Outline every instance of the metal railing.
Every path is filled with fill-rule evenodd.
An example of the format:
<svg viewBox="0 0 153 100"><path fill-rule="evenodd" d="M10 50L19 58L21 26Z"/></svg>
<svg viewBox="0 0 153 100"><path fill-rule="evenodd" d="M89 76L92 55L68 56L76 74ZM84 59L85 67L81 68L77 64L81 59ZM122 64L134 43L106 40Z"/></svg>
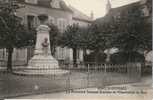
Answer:
<svg viewBox="0 0 153 100"><path fill-rule="evenodd" d="M75 79L81 80L81 79L87 82L86 86L84 86L84 88L95 87L102 87L115 84L122 84L134 82L139 82L141 78L141 64L139 63L130 63L122 65L106 64L89 63L86 63L82 64L78 64L77 67L73 67L73 64L68 64L64 65L62 69L68 70L72 73L77 72L81 72L85 74L87 76L85 77L79 76ZM71 74L68 75L69 79L70 80L71 80ZM71 81L70 82L69 80L70 83L71 85ZM90 84L91 82L91 86Z"/></svg>
<svg viewBox="0 0 153 100"><path fill-rule="evenodd" d="M89 88L103 88L110 85L117 85L122 84L139 82L141 78L141 64L139 63L130 63L123 65L104 64L90 63L86 63L78 64L76 68L72 63L62 64L60 66L60 70L65 70L69 72L65 74L57 74L58 68L54 67L54 68L45 69L41 68L36 70L42 72L48 70L47 74L48 73L53 73L49 75L41 75L43 76L37 75L11 75L9 74L3 76L5 77L10 77L8 78L3 78L8 85L9 81L13 84L9 84L9 88L5 87L5 89L1 89L0 91L0 98L3 93L5 93L8 95L22 95L26 93L28 94L43 93L54 92L61 91L65 91L70 92L71 90ZM26 68L19 68L14 70L14 71L18 71L25 72ZM10 87L12 87L11 91L9 91ZM6 92L1 90L7 90ZM1 74L0 77L3 77ZM31 68L30 71L32 71ZM32 69L35 70L37 69Z"/></svg>

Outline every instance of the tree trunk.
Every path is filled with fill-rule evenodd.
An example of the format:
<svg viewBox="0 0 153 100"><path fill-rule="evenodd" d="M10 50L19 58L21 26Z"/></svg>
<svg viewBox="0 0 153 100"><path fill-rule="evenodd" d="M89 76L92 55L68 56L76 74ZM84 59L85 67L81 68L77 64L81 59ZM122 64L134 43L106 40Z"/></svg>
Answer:
<svg viewBox="0 0 153 100"><path fill-rule="evenodd" d="M8 53L7 66L7 70L8 72L12 72L12 60L13 48L8 48Z"/></svg>
<svg viewBox="0 0 153 100"><path fill-rule="evenodd" d="M51 52L52 56L55 56L55 46L53 44L51 47Z"/></svg>
<svg viewBox="0 0 153 100"><path fill-rule="evenodd" d="M73 61L74 67L77 67L77 49L75 48L73 48Z"/></svg>
<svg viewBox="0 0 153 100"><path fill-rule="evenodd" d="M55 58L56 47L55 43L52 41L50 41L50 48L52 56L54 56Z"/></svg>
<svg viewBox="0 0 153 100"><path fill-rule="evenodd" d="M86 60L86 56L87 54L86 49L83 49L83 59L84 63Z"/></svg>
<svg viewBox="0 0 153 100"><path fill-rule="evenodd" d="M99 58L98 60L98 58L100 50L95 50L95 63L98 63Z"/></svg>
<svg viewBox="0 0 153 100"><path fill-rule="evenodd" d="M54 45L52 54L55 58L56 47Z"/></svg>
<svg viewBox="0 0 153 100"><path fill-rule="evenodd" d="M110 59L111 55L110 53L110 49L109 48L106 54L107 58L106 56L106 63L110 63Z"/></svg>
<svg viewBox="0 0 153 100"><path fill-rule="evenodd" d="M129 50L127 54L128 56L128 63L131 63L132 61L131 59L132 55L131 57L131 52Z"/></svg>

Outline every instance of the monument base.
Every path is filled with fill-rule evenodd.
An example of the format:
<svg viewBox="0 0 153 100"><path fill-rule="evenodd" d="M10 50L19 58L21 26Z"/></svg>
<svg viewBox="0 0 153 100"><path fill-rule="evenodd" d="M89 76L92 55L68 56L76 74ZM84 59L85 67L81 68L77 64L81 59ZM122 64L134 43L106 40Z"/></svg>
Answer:
<svg viewBox="0 0 153 100"><path fill-rule="evenodd" d="M61 76L69 74L69 71L65 70L58 69L56 70L34 70L30 69L26 69L24 70L18 70L13 72L13 74L17 75L26 76L58 76L63 75Z"/></svg>
<svg viewBox="0 0 153 100"><path fill-rule="evenodd" d="M15 71L14 74L21 75L61 75L69 73L69 71L60 69L58 63L59 62L50 55L35 55L29 62L29 63L26 69L22 70Z"/></svg>
<svg viewBox="0 0 153 100"><path fill-rule="evenodd" d="M50 55L36 55L29 61L28 68L29 69L45 69L43 70L49 69L54 70L55 69L59 69L58 63L59 62Z"/></svg>

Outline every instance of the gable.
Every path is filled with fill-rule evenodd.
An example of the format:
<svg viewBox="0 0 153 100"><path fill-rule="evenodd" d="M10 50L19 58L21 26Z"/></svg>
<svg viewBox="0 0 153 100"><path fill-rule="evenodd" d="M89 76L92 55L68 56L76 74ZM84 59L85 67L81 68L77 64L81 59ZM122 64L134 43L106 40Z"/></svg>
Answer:
<svg viewBox="0 0 153 100"><path fill-rule="evenodd" d="M92 22L93 21L92 18L89 17L80 11L75 8L71 6L68 7L73 11L73 19L83 21Z"/></svg>
<svg viewBox="0 0 153 100"><path fill-rule="evenodd" d="M60 5L60 0L51 0L50 4L52 8L61 8Z"/></svg>
<svg viewBox="0 0 153 100"><path fill-rule="evenodd" d="M26 3L37 4L38 2L38 0L25 0Z"/></svg>
<svg viewBox="0 0 153 100"><path fill-rule="evenodd" d="M71 12L72 12L71 8L70 10L68 6L67 8L67 6L63 0L16 0L20 3L24 3L25 4L37 6L46 8L57 9L66 11Z"/></svg>

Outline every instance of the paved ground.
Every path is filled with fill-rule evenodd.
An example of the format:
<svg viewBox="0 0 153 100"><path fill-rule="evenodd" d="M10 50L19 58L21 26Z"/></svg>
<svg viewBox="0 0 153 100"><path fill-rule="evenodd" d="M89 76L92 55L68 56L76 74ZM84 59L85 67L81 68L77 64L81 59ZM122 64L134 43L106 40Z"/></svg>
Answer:
<svg viewBox="0 0 153 100"><path fill-rule="evenodd" d="M16 97L25 98L61 98L66 97L64 98L76 97L76 93L71 92L71 93L60 92L63 91L64 91L68 89L73 89L75 90L79 88L85 88L90 87L90 89L94 90L98 88L102 89L107 85L119 84L123 83L132 82L136 81L136 80L123 74L112 73L96 72L88 73L88 74L85 72L75 71L68 75L43 77L39 76L40 77L24 76L20 76L9 74L0 73L0 98L12 98ZM146 77L148 78L143 78L144 81L139 84L136 84L136 86L134 86L134 83L132 87L142 87L142 85L148 89L148 88L150 85L150 83L151 77ZM102 96L101 94L85 93L77 93L78 96L77 97L82 95L84 97L92 96L96 96L97 95ZM37 95L39 94L44 94L46 95ZM48 93L50 93L51 94L46 94Z"/></svg>
<svg viewBox="0 0 153 100"><path fill-rule="evenodd" d="M69 93L67 92L63 92L47 94L41 95L26 96L15 98L18 99L50 99L58 100L69 99L79 99L77 98L84 100L84 99L93 100L152 100L153 98L152 92L153 93L151 86L151 77L149 76L141 78L143 79L140 81L142 82L130 84L116 85L108 86L103 89L92 88L84 89L78 89L74 90ZM115 91L113 94L112 91ZM118 92L119 91L121 92Z"/></svg>

